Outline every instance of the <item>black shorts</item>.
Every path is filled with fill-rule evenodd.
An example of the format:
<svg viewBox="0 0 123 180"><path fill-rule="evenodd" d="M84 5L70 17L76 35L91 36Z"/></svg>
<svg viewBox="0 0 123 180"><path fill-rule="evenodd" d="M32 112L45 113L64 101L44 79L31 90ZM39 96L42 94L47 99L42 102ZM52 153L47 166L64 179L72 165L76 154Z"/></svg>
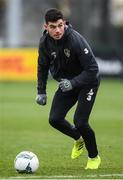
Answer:
<svg viewBox="0 0 123 180"><path fill-rule="evenodd" d="M76 108L74 115L74 124L77 126L78 123L88 122L89 116L91 112L96 96L98 88L98 85L97 87L93 87L79 88L74 88L73 90L66 92L62 92L60 88L57 90L54 96L52 104L50 113L50 117L54 117L55 119L55 121L65 119L65 117L68 111L77 103Z"/></svg>

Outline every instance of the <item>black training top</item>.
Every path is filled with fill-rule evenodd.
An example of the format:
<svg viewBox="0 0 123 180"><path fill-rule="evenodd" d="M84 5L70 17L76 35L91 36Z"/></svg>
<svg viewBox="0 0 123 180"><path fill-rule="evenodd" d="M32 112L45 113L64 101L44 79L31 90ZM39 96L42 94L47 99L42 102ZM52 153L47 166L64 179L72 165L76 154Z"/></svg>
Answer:
<svg viewBox="0 0 123 180"><path fill-rule="evenodd" d="M71 25L67 25L65 28L65 32L63 36L60 40L55 40L49 36L49 35L46 30L40 40L39 48L38 67L38 84L37 91L38 89L38 94L46 93L46 86L48 74L48 73L50 69L51 74L55 80L60 81L60 79L65 78L71 80L72 86L75 87L79 87L83 88L89 86L97 86L99 82L99 72L97 63L96 63L94 55L91 49L86 41L78 32L73 29Z"/></svg>

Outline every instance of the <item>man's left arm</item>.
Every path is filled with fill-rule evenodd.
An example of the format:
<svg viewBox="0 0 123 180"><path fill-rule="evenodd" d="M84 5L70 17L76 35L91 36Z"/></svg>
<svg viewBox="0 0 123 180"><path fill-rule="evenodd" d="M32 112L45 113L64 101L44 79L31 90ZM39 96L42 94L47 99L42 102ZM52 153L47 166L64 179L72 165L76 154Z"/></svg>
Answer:
<svg viewBox="0 0 123 180"><path fill-rule="evenodd" d="M76 47L77 49L77 55L83 70L82 71L79 75L75 77L70 81L72 85L72 87L79 87L92 83L96 80L98 72L99 72L98 66L93 53L87 42L83 39L84 40L79 41Z"/></svg>
<svg viewBox="0 0 123 180"><path fill-rule="evenodd" d="M76 49L76 53L78 57L78 61L79 60L83 70L82 71L79 75L75 76L74 78L70 80L66 79L62 79L59 85L62 91L64 92L72 90L75 87L80 87L88 84L96 80L97 75L99 70L98 71L98 66L96 62L95 58L91 49L88 44L84 39L79 39L81 40L76 41L76 46L73 48Z"/></svg>

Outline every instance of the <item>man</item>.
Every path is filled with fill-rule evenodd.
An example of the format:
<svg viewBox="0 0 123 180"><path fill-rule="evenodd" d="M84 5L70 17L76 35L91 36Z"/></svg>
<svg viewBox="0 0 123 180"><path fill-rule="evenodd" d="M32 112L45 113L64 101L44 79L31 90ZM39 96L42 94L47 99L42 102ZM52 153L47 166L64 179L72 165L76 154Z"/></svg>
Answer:
<svg viewBox="0 0 123 180"><path fill-rule="evenodd" d="M49 69L54 79L59 82L59 86L54 96L50 113L49 118L49 124L58 130L74 139L74 146L72 150L71 158L74 159L78 157L83 151L84 143L88 153L88 158L87 165L84 169L98 169L101 162L101 160L98 153L95 136L94 132L90 126L88 122L89 118L95 99L99 85L99 76L98 67L91 49L84 38L80 34L74 30L70 24L65 22L62 12L56 9L51 9L46 12L45 17L45 30L43 35L40 41L39 49L38 66L38 84L37 88L38 94L36 98L37 103L41 105L45 105L47 101L46 87ZM74 117L74 126L69 123L65 118L67 113L73 106L77 101L77 105Z"/></svg>

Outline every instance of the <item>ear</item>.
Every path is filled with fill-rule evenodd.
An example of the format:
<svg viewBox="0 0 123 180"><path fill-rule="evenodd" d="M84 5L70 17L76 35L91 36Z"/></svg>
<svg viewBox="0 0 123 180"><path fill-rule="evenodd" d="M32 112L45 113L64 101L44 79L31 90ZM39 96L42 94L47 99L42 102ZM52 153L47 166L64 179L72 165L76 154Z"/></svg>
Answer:
<svg viewBox="0 0 123 180"><path fill-rule="evenodd" d="M44 24L44 28L47 30L48 25L46 24Z"/></svg>
<svg viewBox="0 0 123 180"><path fill-rule="evenodd" d="M64 21L64 25L66 25L66 21L64 19L63 23Z"/></svg>

